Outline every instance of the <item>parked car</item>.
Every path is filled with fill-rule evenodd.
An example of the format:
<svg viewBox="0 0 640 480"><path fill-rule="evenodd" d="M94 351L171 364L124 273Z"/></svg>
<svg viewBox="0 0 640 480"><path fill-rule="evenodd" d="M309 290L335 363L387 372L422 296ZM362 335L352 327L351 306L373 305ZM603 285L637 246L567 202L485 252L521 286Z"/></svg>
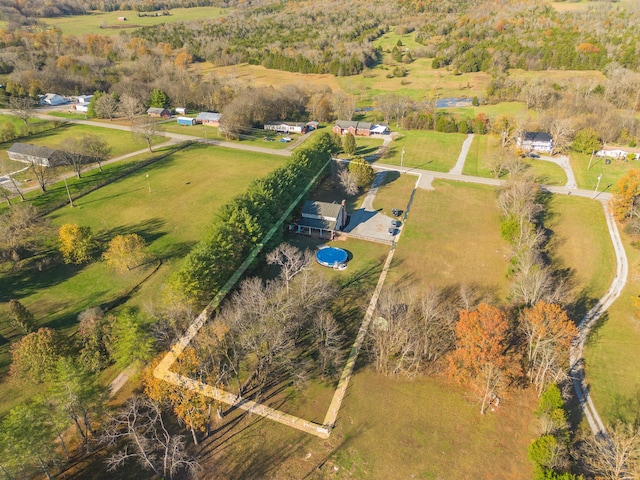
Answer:
<svg viewBox="0 0 640 480"><path fill-rule="evenodd" d="M538 153L531 152L527 155L531 158L535 158L534 159L540 158L540 155L536 154Z"/></svg>
<svg viewBox="0 0 640 480"><path fill-rule="evenodd" d="M388 229L388 233L390 236L394 236L396 232L396 229L392 227Z"/></svg>
<svg viewBox="0 0 640 480"><path fill-rule="evenodd" d="M262 140L267 141L275 141L272 137L268 137L266 136L262 138L264 139Z"/></svg>
<svg viewBox="0 0 640 480"><path fill-rule="evenodd" d="M289 137L284 137L280 139L280 142L282 142L286 143L291 142L291 138Z"/></svg>
<svg viewBox="0 0 640 480"><path fill-rule="evenodd" d="M398 220L391 220L391 223L392 227L399 227L401 226L401 222Z"/></svg>

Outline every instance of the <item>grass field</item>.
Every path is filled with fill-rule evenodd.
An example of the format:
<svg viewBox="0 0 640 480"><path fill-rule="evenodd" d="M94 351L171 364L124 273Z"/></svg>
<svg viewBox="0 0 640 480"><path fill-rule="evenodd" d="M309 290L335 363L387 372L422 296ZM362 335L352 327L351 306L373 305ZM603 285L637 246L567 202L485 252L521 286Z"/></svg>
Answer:
<svg viewBox="0 0 640 480"><path fill-rule="evenodd" d="M505 153L499 145L499 138L495 135L475 135L462 172L467 175L491 178L495 176L492 173L492 159L504 157ZM528 158L523 158L523 160L538 183L550 185L564 185L567 179L565 174L561 167L553 163L542 160L536 160Z"/></svg>
<svg viewBox="0 0 640 480"><path fill-rule="evenodd" d="M81 15L50 18L44 18L42 21L61 30L63 34L72 35L98 34L107 36L116 35L123 31L127 32L134 28L184 21L197 20L207 18L217 18L226 15L230 10L216 7L197 7L193 8L170 8L170 16L146 17L138 17L138 12L131 10L122 10L110 12L94 12L87 15ZM126 22L118 21L118 17L126 17Z"/></svg>
<svg viewBox="0 0 640 480"><path fill-rule="evenodd" d="M111 153L111 157L115 157L139 150L143 150L147 147L146 142L130 132L106 128L102 128L91 125L67 125L38 134L23 138L19 140L20 142L49 147L55 149L63 149L70 140L78 138L84 135L91 134L100 138L107 142L112 149ZM8 158L6 151L14 142L12 141L0 144L0 158ZM168 139L159 136L154 139L153 144L158 144Z"/></svg>
<svg viewBox="0 0 640 480"><path fill-rule="evenodd" d="M591 155L587 155L574 152L569 153L570 160L578 186L582 188L594 190L598 184L598 177L602 175L598 191L609 191L616 183L629 169L640 168L640 162L636 161L627 161L615 159L611 159L611 163L607 165L604 158L594 157L591 161ZM592 166L588 169L590 160Z"/></svg>
<svg viewBox="0 0 640 480"><path fill-rule="evenodd" d="M373 207L385 215L392 217L392 209L406 210L409 201L417 180L417 177L413 175L401 175L397 172L390 171L386 173L383 183L379 188L374 200Z"/></svg>
<svg viewBox="0 0 640 480"><path fill-rule="evenodd" d="M391 274L392 282L413 285L445 287L462 284L479 285L493 293L499 298L504 299L508 288L507 271L509 247L500 237L499 213L495 204L495 189L490 187L437 180L434 191L417 190L404 229L398 245Z"/></svg>
<svg viewBox="0 0 640 480"><path fill-rule="evenodd" d="M510 115L517 118L521 116L528 116L535 117L536 112L527 110L526 105L522 102L502 102L497 104L466 107L456 107L440 109L438 110L449 112L460 118L475 118L478 114L483 113L488 118L494 118L499 115Z"/></svg>
<svg viewBox="0 0 640 480"><path fill-rule="evenodd" d="M455 133L443 133L431 131L403 130L400 136L389 145L389 154L380 162L400 166L403 148L405 152L402 166L443 172L447 172L455 165L461 150L466 135Z"/></svg>
<svg viewBox="0 0 640 480"><path fill-rule="evenodd" d="M198 145L177 153L122 180L104 187L78 200L77 207L58 210L49 216L55 228L67 222L87 226L104 242L120 233L138 233L147 240L149 252L163 261L162 266L126 304L141 307L148 301L156 300L162 284L192 244L201 238L215 216L217 208L247 187L252 180L263 176L284 162L283 158ZM77 314L84 309L116 299L140 279L137 271L124 277L111 272L100 261L81 268L56 266L42 272L5 272L0 278L0 289L3 303L12 298L19 298L33 313L40 324L59 328L69 333L74 330ZM0 346L0 373L5 374L9 361L8 344ZM13 340L14 333L4 322L0 327L0 335ZM3 395L0 401L0 414L5 408L3 402L11 399ZM5 317L7 303L0 305L0 316Z"/></svg>
<svg viewBox="0 0 640 480"><path fill-rule="evenodd" d="M640 348L640 322L637 315L638 307L634 305L640 291L640 252L630 246L629 238L622 234L629 262L630 268L627 285L620 296L592 331L585 350L586 370L586 379L595 404L604 421L610 423L620 419L630 423L636 422L640 414L640 372L637 361ZM616 265L612 261L611 268Z"/></svg>
<svg viewBox="0 0 640 480"><path fill-rule="evenodd" d="M204 467L215 469L217 479L240 478L341 479L452 479L478 479L478 472L487 472L481 477L510 480L532 477L530 464L526 457L526 448L535 437L533 411L536 401L530 393L519 393L504 401L499 410L481 417L475 403L471 402L463 389L436 378L419 378L410 380L383 377L363 368L353 378L335 428L329 440L321 440L272 422L248 416L239 419L232 411L214 437L205 443Z"/></svg>
<svg viewBox="0 0 640 480"><path fill-rule="evenodd" d="M601 203L590 199L572 196L552 195L547 206L547 217L545 221L545 227L550 230L550 240L549 249L555 269L569 269L573 297L568 303L575 320L579 321L589 308L607 292L615 273L615 257Z"/></svg>

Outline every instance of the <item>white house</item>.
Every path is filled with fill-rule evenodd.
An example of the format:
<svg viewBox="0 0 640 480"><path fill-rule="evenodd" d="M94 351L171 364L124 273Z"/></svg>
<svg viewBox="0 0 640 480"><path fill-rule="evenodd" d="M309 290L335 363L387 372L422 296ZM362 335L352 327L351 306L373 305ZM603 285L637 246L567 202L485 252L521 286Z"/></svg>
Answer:
<svg viewBox="0 0 640 480"><path fill-rule="evenodd" d="M94 95L79 95L81 96L77 96L76 99L77 104L84 104L88 105L91 101Z"/></svg>
<svg viewBox="0 0 640 480"><path fill-rule="evenodd" d="M616 148L604 148L596 152L595 155L598 157L620 159L628 159L631 155L634 160L640 159L640 153L636 152L631 149L629 151Z"/></svg>
<svg viewBox="0 0 640 480"><path fill-rule="evenodd" d="M279 133L295 133L299 134L306 133L309 128L306 123L302 122L266 122L264 125L264 130L275 131Z"/></svg>
<svg viewBox="0 0 640 480"><path fill-rule="evenodd" d="M529 151L534 151L551 153L553 150L553 138L547 132L524 132L517 140L517 147L522 150Z"/></svg>
<svg viewBox="0 0 640 480"><path fill-rule="evenodd" d="M347 221L346 202L344 201L340 204L307 200L303 206L300 218L297 223L297 233L301 233L311 235L316 232L323 238L326 234L332 239L336 231L342 230L346 225Z"/></svg>
<svg viewBox="0 0 640 480"><path fill-rule="evenodd" d="M61 153L48 147L19 143L15 143L6 151L11 160L48 167L57 164L61 163Z"/></svg>
<svg viewBox="0 0 640 480"><path fill-rule="evenodd" d="M45 105L56 106L65 104L70 103L68 99L60 95L51 93L46 93L41 99L41 103Z"/></svg>

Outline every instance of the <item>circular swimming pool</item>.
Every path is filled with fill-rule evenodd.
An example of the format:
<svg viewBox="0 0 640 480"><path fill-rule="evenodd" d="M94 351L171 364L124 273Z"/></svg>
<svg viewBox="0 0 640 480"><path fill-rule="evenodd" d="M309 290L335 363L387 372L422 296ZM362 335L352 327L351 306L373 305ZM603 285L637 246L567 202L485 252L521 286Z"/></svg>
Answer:
<svg viewBox="0 0 640 480"><path fill-rule="evenodd" d="M318 263L324 266L332 268L338 268L342 266L346 263L348 256L347 252L342 249L334 247L327 247L319 250L316 254L316 259Z"/></svg>

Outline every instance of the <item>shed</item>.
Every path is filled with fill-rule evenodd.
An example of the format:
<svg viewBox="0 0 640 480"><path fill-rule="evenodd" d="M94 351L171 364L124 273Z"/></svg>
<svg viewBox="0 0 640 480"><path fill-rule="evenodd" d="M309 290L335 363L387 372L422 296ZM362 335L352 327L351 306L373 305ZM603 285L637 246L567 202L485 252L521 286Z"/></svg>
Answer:
<svg viewBox="0 0 640 480"><path fill-rule="evenodd" d="M19 161L25 163L45 166L48 167L62 162L62 157L61 153L53 149L47 147L21 143L14 143L7 151L9 158L15 161Z"/></svg>
<svg viewBox="0 0 640 480"><path fill-rule="evenodd" d="M94 95L81 95L76 97L76 100L78 104L89 104Z"/></svg>
<svg viewBox="0 0 640 480"><path fill-rule="evenodd" d="M192 126L196 124L196 122L194 118L181 116L177 118L177 123L180 125Z"/></svg>
<svg viewBox="0 0 640 480"><path fill-rule="evenodd" d="M153 117L170 118L171 116L171 111L165 108L157 107L150 107L147 111L148 116Z"/></svg>
<svg viewBox="0 0 640 480"><path fill-rule="evenodd" d="M79 103L74 106L77 112L86 113L88 112L89 105L87 104L81 104Z"/></svg>
<svg viewBox="0 0 640 480"><path fill-rule="evenodd" d="M179 115L184 115L187 113L187 109L184 107L179 107L175 108L175 113Z"/></svg>
<svg viewBox="0 0 640 480"><path fill-rule="evenodd" d="M46 93L41 99L41 103L46 105L55 106L61 105L69 103L68 99L60 95L52 93Z"/></svg>
<svg viewBox="0 0 640 480"><path fill-rule="evenodd" d="M196 117L196 123L204 125L218 127L222 116L220 113L206 112L200 112Z"/></svg>

